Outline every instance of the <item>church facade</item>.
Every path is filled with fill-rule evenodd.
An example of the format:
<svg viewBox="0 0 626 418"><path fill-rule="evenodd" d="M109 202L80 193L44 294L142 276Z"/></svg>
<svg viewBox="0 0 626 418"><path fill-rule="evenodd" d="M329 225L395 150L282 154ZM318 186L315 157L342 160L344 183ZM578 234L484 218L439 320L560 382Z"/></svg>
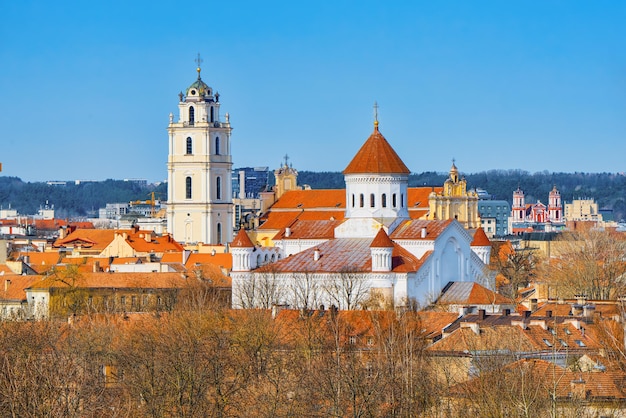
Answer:
<svg viewBox="0 0 626 418"><path fill-rule="evenodd" d="M231 128L228 112L223 121L220 116L220 96L201 79L200 59L198 59L197 80L188 87L185 94L179 93L179 112L178 121L171 113L168 127L169 147L167 168L168 174L167 230L178 242L187 243L224 244L232 241L233 232L233 207L231 186L232 168L232 160L230 146Z"/></svg>
<svg viewBox="0 0 626 418"><path fill-rule="evenodd" d="M271 217L266 220L275 229L265 228L266 232L274 232L270 242L252 242L261 235L240 230L230 247L233 256L232 285L233 308L270 307L274 305L288 305L295 308L316 308L322 305L346 309L386 306L403 307L428 304L435 301L444 287L451 281L478 282L489 287L491 279L486 267L489 261L490 244L482 230L470 231L456 219L425 220L427 206L413 203L427 200L432 188L411 191L408 187L409 169L380 132L376 120L374 130L343 172L346 184L345 191L304 190L288 192L277 201Z"/></svg>

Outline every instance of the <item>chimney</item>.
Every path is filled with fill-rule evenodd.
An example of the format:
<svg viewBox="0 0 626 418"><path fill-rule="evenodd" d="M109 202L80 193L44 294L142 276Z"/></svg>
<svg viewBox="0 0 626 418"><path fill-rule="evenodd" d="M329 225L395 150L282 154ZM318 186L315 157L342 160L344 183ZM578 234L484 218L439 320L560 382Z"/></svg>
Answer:
<svg viewBox="0 0 626 418"><path fill-rule="evenodd" d="M530 300L530 311L536 311L538 306L538 300L535 298L534 298Z"/></svg>
<svg viewBox="0 0 626 418"><path fill-rule="evenodd" d="M504 309L502 313L502 316L506 317L510 315L511 310L509 309Z"/></svg>
<svg viewBox="0 0 626 418"><path fill-rule="evenodd" d="M594 316L595 309L595 305L592 305L588 304L583 306L583 316L586 318L590 318Z"/></svg>
<svg viewBox="0 0 626 418"><path fill-rule="evenodd" d="M290 237L291 233L291 231L290 227L286 227L285 230L285 234L283 235L287 238Z"/></svg>
<svg viewBox="0 0 626 418"><path fill-rule="evenodd" d="M318 261L320 258L321 257L319 249L316 249L314 252L314 261Z"/></svg>
<svg viewBox="0 0 626 418"><path fill-rule="evenodd" d="M4 288L5 292L7 292L11 283L11 280L7 279L5 279L5 284Z"/></svg>
<svg viewBox="0 0 626 418"><path fill-rule="evenodd" d="M479 320L484 320L486 317L486 310L484 309L479 309L478 314Z"/></svg>
<svg viewBox="0 0 626 418"><path fill-rule="evenodd" d="M146 242L150 243L152 239L152 235L151 232L149 232L144 235L144 237Z"/></svg>
<svg viewBox="0 0 626 418"><path fill-rule="evenodd" d="M423 239L427 237L427 231L426 227L422 227L421 232L421 238Z"/></svg>
<svg viewBox="0 0 626 418"><path fill-rule="evenodd" d="M528 310L524 311L524 318L529 318L532 312Z"/></svg>
<svg viewBox="0 0 626 418"><path fill-rule="evenodd" d="M551 310L547 310L546 312L546 316L549 318L551 318L553 313L553 311Z"/></svg>

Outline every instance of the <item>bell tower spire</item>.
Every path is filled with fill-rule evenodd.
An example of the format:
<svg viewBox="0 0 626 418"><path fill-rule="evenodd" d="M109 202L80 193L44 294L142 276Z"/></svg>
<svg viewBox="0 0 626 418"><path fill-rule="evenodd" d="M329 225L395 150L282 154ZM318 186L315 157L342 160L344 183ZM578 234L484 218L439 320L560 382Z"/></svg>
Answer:
<svg viewBox="0 0 626 418"><path fill-rule="evenodd" d="M171 115L168 127L169 141L168 164L168 191L167 228L177 241L187 243L225 244L232 241L233 227L233 209L231 185L232 163L230 140L232 128L227 113L226 120L221 121L219 95L201 79L201 67L203 60L199 53L195 59L197 75L197 79L186 89L185 94L179 93L179 116L177 122Z"/></svg>

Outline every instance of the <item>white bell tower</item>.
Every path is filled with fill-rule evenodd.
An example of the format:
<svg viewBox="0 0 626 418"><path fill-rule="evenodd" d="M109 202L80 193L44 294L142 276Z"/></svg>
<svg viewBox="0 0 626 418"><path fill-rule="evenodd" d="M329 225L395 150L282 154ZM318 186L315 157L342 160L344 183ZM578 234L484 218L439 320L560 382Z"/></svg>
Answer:
<svg viewBox="0 0 626 418"><path fill-rule="evenodd" d="M230 145L231 128L227 112L223 122L220 117L220 95L201 80L201 58L198 54L197 63L197 80L188 87L185 94L179 92L179 116L177 122L171 113L168 128L169 140L167 225L168 231L177 241L187 243L225 244L232 241L233 225L233 209L231 185L232 161Z"/></svg>

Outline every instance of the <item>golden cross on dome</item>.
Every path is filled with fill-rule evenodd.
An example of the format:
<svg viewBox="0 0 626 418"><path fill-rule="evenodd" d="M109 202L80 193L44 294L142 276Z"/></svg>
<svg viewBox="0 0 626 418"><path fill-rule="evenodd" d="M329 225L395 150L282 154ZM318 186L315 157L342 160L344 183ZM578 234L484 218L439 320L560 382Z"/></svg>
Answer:
<svg viewBox="0 0 626 418"><path fill-rule="evenodd" d="M198 53L197 56L198 57L194 60L197 64L197 71L199 75L201 71L201 65L203 61L201 58L200 53Z"/></svg>

